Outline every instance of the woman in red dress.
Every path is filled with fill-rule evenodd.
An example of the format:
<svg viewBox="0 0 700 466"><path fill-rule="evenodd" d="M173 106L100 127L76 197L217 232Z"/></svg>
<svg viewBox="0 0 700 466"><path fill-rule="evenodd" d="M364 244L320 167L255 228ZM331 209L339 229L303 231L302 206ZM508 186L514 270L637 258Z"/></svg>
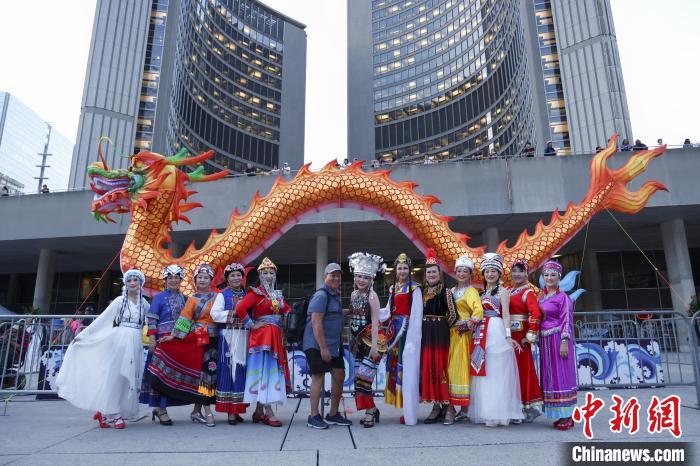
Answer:
<svg viewBox="0 0 700 466"><path fill-rule="evenodd" d="M510 298L510 312L512 339L520 343L522 350L515 353L519 376L522 406L525 417L524 422L530 423L541 414L542 400L542 394L534 364L531 346L537 339L542 315L537 301L536 288L528 280L528 269L527 262L523 260L515 260L511 266L511 279L513 286L509 288ZM514 423L518 423L517 419Z"/></svg>
<svg viewBox="0 0 700 466"><path fill-rule="evenodd" d="M246 381L243 402L248 404L257 403L252 419L254 423L261 422L273 427L279 427L283 424L276 419L272 408L272 404L281 405L286 401L287 393L291 388L287 354L283 341L281 318L291 310L290 306L285 302L281 291L275 289L277 267L267 256L258 267L259 285L251 288L246 295L236 306L235 311L237 316L246 326L251 328L246 365ZM248 314L248 310L252 310L252 320Z"/></svg>

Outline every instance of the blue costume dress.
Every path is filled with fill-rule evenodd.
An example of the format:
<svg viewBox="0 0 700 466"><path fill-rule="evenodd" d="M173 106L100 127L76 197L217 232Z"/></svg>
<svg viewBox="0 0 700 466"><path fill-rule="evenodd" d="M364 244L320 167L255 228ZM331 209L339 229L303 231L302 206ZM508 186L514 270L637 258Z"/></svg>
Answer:
<svg viewBox="0 0 700 466"><path fill-rule="evenodd" d="M187 296L179 292L174 293L167 289L154 297L147 315L148 330L147 336L155 336L157 341L170 334L187 300ZM168 406L178 406L188 404L174 399L169 400L164 396L153 390L147 380L148 378L144 376L139 399L140 403L147 404L152 407L159 407L164 409ZM149 352L146 361L144 374L148 372L148 367L151 361L152 356L152 352Z"/></svg>
<svg viewBox="0 0 700 466"><path fill-rule="evenodd" d="M245 289L234 290L229 287L221 292L225 302L224 313L212 312L212 319L222 324L219 333L219 354L216 391L216 411L231 414L244 414L249 404L242 402L245 390L246 372L246 359L248 336L249 332L245 329L240 320L236 317L235 310L236 304L245 297L246 293Z"/></svg>

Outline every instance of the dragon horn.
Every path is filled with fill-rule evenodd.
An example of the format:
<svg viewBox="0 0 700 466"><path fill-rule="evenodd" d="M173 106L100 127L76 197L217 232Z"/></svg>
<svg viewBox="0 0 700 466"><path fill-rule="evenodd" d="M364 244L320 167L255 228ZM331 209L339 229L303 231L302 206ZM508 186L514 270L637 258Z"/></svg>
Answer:
<svg viewBox="0 0 700 466"><path fill-rule="evenodd" d="M103 164L104 170L109 170L109 168L104 157L102 152L101 145L104 140L108 141L110 144L114 145L113 141L108 137L106 136L101 136L98 141L98 154L100 159Z"/></svg>

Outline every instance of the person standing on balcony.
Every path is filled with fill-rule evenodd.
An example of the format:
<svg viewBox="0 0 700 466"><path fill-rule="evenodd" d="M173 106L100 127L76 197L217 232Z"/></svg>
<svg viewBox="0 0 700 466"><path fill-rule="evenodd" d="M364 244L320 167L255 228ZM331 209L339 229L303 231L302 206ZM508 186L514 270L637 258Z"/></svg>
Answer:
<svg viewBox="0 0 700 466"><path fill-rule="evenodd" d="M116 298L97 319L75 337L66 351L56 382L59 396L79 408L95 411L94 419L98 421L101 428L110 428L109 419L113 419L115 429L125 429L124 417L134 417L138 415L139 403L139 392L144 371L142 332L149 306L143 295L144 276L139 270L131 269L124 273L123 280L124 285L122 295Z"/></svg>

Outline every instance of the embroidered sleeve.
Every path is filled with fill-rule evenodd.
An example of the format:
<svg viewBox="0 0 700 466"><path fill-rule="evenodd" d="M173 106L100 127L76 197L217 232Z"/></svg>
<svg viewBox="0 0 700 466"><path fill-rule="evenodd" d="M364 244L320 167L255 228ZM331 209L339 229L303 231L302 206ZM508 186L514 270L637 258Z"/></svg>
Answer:
<svg viewBox="0 0 700 466"><path fill-rule="evenodd" d="M184 339L186 335L190 332L193 323L192 321L193 313L197 303L197 299L189 298L185 306L175 324L172 333L173 336L180 339Z"/></svg>
<svg viewBox="0 0 700 466"><path fill-rule="evenodd" d="M160 319L159 313L159 309L162 299L160 295L157 295L153 300L147 313L146 317L148 328L147 335L149 336L157 334L157 326Z"/></svg>
<svg viewBox="0 0 700 466"><path fill-rule="evenodd" d="M525 301L528 311L529 316L528 319L528 331L531 332L536 333L539 331L542 315L539 305L534 293L532 290L525 290L524 297Z"/></svg>
<svg viewBox="0 0 700 466"><path fill-rule="evenodd" d="M253 320L249 317L248 312L261 298L251 289L242 300L237 303L235 309L235 313L238 318L246 328L250 328L253 324Z"/></svg>
<svg viewBox="0 0 700 466"><path fill-rule="evenodd" d="M467 302L471 313L470 320L477 322L483 320L483 308L481 300L477 290L473 287L469 287L465 293Z"/></svg>
<svg viewBox="0 0 700 466"><path fill-rule="evenodd" d="M562 313L561 318L562 322L561 327L561 337L572 339L572 328L573 308L573 304L570 298L563 292L562 309Z"/></svg>

